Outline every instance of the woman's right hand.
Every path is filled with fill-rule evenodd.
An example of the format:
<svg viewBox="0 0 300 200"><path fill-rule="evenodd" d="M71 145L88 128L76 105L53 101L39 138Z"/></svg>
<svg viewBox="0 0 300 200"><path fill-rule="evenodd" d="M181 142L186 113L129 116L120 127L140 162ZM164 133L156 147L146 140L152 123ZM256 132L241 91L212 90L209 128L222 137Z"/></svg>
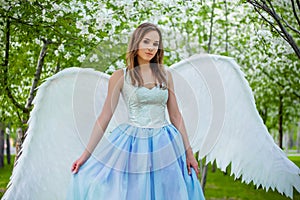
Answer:
<svg viewBox="0 0 300 200"><path fill-rule="evenodd" d="M71 170L73 174L79 173L78 172L81 166L85 163L87 159L83 158L85 156L81 156L80 158L75 161L72 165L72 166Z"/></svg>
<svg viewBox="0 0 300 200"><path fill-rule="evenodd" d="M72 165L72 166L71 170L73 174L76 174L81 166L82 165L85 163L79 158L79 159L75 161Z"/></svg>

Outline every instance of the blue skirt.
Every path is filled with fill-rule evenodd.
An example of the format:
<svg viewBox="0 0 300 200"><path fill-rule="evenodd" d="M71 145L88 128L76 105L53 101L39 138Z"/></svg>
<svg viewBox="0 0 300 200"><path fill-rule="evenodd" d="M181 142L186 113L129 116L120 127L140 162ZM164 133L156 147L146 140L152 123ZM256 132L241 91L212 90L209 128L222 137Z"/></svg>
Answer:
<svg viewBox="0 0 300 200"><path fill-rule="evenodd" d="M189 175L187 169L185 151L182 140L181 135L177 129L171 124L158 128L142 128L127 124L122 124L116 128L107 136L102 138L98 148L91 156L81 167L77 174L73 175L67 195L67 200L130 200L134 199L153 200L201 200L205 198L195 172L192 168L192 174Z"/></svg>

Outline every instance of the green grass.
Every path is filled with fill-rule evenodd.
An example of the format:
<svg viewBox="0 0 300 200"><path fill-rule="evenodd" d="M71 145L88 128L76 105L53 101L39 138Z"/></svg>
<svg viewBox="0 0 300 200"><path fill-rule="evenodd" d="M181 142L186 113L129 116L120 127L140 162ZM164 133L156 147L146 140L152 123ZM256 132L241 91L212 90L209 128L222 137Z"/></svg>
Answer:
<svg viewBox="0 0 300 200"><path fill-rule="evenodd" d="M300 156L289 156L289 159L293 161L299 168L300 166Z"/></svg>
<svg viewBox="0 0 300 200"><path fill-rule="evenodd" d="M224 173L217 169L215 173L211 173L211 165L208 170L207 182L206 186L205 195L207 200L267 200L288 200L290 199L278 193L279 192L269 191L267 192L261 188L256 190L253 184L248 185L243 183L240 181L234 181L234 178L228 175L225 175ZM12 164L8 166L5 162L5 167L0 169L0 198L2 197L6 187L9 181L9 178L11 174L13 166L13 161ZM292 156L294 157L289 157L296 165L300 167L300 156ZM300 193L294 191L294 200L300 200Z"/></svg>
<svg viewBox="0 0 300 200"><path fill-rule="evenodd" d="M240 181L234 181L234 177L225 174L217 169L215 173L211 173L211 166L209 166L206 187L205 192L205 196L207 200L254 200L252 199L259 200L289 200L291 199L282 195L277 192L270 190L267 192L261 188L257 189L252 183L248 185L243 183ZM289 157L296 165L300 167L300 156L293 156ZM294 190L294 195L293 200L300 200L300 193ZM226 170L230 173L230 168Z"/></svg>
<svg viewBox="0 0 300 200"><path fill-rule="evenodd" d="M4 161L4 167L2 168L0 168L0 199L3 195L5 190L12 172L14 162L14 158L16 157L12 156L11 159L11 164L9 165L7 164L7 160L5 156Z"/></svg>

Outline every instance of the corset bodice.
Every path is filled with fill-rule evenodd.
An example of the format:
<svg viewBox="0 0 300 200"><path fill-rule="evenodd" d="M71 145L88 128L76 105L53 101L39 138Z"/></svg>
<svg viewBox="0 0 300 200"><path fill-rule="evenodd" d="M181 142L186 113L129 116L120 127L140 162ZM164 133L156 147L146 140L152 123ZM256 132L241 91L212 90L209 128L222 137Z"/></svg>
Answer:
<svg viewBox="0 0 300 200"><path fill-rule="evenodd" d="M141 127L147 127L152 128L161 127L165 125L169 124L166 118L166 105L168 97L168 89L162 89L158 87L154 87L150 89L143 87L138 87L131 84L130 76L126 72L124 69L124 82L122 92L123 97L127 107L128 113L129 124Z"/></svg>

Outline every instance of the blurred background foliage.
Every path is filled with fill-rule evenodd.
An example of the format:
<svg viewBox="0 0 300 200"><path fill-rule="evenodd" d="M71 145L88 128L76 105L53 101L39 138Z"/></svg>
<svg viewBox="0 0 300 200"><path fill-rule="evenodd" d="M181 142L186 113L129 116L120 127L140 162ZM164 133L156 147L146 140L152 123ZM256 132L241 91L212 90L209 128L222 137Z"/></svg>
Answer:
<svg viewBox="0 0 300 200"><path fill-rule="evenodd" d="M151 22L157 24L163 33L165 52L164 64L168 66L192 55L198 53L206 53L217 54L232 57L237 61L249 82L256 100L256 106L269 131L280 146L288 146L299 150L300 142L299 123L300 80L299 51L300 40L299 33L299 5L294 1L239 1L217 0L183 1L175 0L137 1L71 0L58 0L54 1L44 0L0 0L0 42L2 58L0 72L1 105L0 110L0 120L15 138L16 128L21 128L25 131L36 89L46 78L68 67L91 67L110 74L118 68L125 67L125 56L128 40L133 30L142 22Z"/></svg>

